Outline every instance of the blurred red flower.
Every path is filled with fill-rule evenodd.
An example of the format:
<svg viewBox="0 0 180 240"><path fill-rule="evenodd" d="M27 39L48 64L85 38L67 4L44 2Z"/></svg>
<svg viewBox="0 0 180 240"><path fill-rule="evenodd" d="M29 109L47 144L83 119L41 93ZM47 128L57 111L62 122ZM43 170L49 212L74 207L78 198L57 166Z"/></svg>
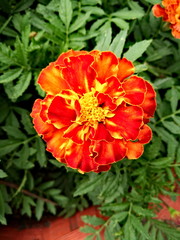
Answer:
<svg viewBox="0 0 180 240"><path fill-rule="evenodd" d="M147 124L154 113L156 107L155 92L151 84L136 75L132 75L134 72L134 67L132 63L125 58L121 59L117 58L111 51L103 52L95 50L90 52L69 50L68 52L61 54L57 60L42 70L37 81L45 92L46 90L46 96L43 100L37 99L34 104L31 115L33 119L34 126L39 135L47 142L47 150L52 153L55 158L69 167L80 170L78 172L88 172L92 171L97 172L106 171L110 169L112 163L119 161L126 157L129 159L137 159L143 154L143 145L149 142L152 137L152 132L150 128Z"/></svg>
<svg viewBox="0 0 180 240"><path fill-rule="evenodd" d="M153 13L156 17L163 17L163 20L170 23L170 27L172 30L172 35L176 38L180 38L180 0L163 0L162 3L163 7L159 4L154 5L152 9Z"/></svg>

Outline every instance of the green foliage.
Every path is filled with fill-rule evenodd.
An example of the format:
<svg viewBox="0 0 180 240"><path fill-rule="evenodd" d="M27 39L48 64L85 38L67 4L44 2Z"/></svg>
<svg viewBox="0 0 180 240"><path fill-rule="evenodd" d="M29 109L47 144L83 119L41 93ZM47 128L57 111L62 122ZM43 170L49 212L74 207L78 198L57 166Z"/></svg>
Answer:
<svg viewBox="0 0 180 240"><path fill-rule="evenodd" d="M168 195L175 199L177 195L174 191L174 182L179 186L180 170L180 146L179 142L180 126L180 88L179 84L180 72L180 40L174 39L161 20L154 17L151 11L153 4L162 2L158 0L127 1L117 0L108 1L102 0L37 0L11 1L0 1L0 36L1 40L0 47L0 139L0 224L8 224L7 215L18 214L34 217L39 220L47 213L56 214L67 217L92 205L98 205L101 212L106 218L91 216L82 216L83 221L87 224L80 230L89 234L85 240L100 240L102 230L106 240L167 240L175 240L180 239L180 234L178 230L163 222L153 219L155 217L154 210L149 208L149 202L154 203L158 207L161 201L158 197L159 193ZM119 57L125 57L134 62L135 72L152 83L157 93L157 111L150 125L153 130L153 139L146 147L143 155L139 160L131 161L126 159L113 165L109 172L101 173L90 173L82 175L74 170L66 168L63 164L52 158L51 154L46 152L44 143L34 130L30 114L34 100L45 95L36 83L39 72L62 53L69 49L79 50L84 49L88 51L95 49L106 51L112 51Z"/></svg>

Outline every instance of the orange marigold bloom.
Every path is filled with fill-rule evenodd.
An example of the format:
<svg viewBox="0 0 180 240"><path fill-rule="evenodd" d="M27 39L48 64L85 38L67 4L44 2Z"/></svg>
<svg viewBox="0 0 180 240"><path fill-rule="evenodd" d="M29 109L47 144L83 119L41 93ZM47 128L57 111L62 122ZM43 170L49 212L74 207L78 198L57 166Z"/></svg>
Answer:
<svg viewBox="0 0 180 240"><path fill-rule="evenodd" d="M46 90L46 96L43 100L37 99L34 104L31 115L33 119L34 126L36 130L42 137L47 144L47 150L51 152L56 159L64 163L69 167L77 169L81 172L88 172L92 171L97 172L106 171L110 169L112 163L119 161L126 157L130 159L137 159L143 154L143 145L149 142L152 137L152 132L149 126L146 124L153 115L156 107L155 97L155 93L152 86L142 78L134 75L134 67L132 63L125 58L121 59L117 58L112 52L107 51L103 52L95 50L90 52L69 50L68 52L61 54L57 60L42 70L37 81L45 92Z"/></svg>
<svg viewBox="0 0 180 240"><path fill-rule="evenodd" d="M163 0L162 3L163 7L159 4L154 5L152 9L153 13L156 17L163 17L163 20L170 23L170 27L172 30L172 34L175 38L179 38L180 40L180 0Z"/></svg>

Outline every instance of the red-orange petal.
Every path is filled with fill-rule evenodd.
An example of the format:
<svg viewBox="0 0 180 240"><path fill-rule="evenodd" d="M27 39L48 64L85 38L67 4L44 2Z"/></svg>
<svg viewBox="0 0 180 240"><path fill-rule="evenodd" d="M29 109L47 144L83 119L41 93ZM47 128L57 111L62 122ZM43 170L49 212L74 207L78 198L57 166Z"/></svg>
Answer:
<svg viewBox="0 0 180 240"><path fill-rule="evenodd" d="M66 151L66 147L69 141L70 140L66 140L68 139L63 138L64 130L65 132L66 128L59 129L53 128L55 129L48 132L48 133L43 135L43 139L46 141L47 145L47 151L51 152L53 156L57 159L62 162L64 162L64 156ZM51 126L53 126L52 124Z"/></svg>
<svg viewBox="0 0 180 240"><path fill-rule="evenodd" d="M123 159L124 158L126 154L126 150L127 150L125 145L124 144L123 140L116 140L116 139L112 142L100 141L96 141L94 144L93 152L97 152L97 157L96 155L95 160L98 164L103 165L107 164L111 164L118 161Z"/></svg>
<svg viewBox="0 0 180 240"><path fill-rule="evenodd" d="M40 116L45 123L48 119L49 121L48 114L48 109L54 97L55 96L50 95L46 95L46 96L42 101L41 106L42 104L40 112Z"/></svg>
<svg viewBox="0 0 180 240"><path fill-rule="evenodd" d="M103 123L100 123L98 124L96 129L92 128L90 138L93 140L106 140L108 142L112 142L114 139L110 134L108 130L105 127Z"/></svg>
<svg viewBox="0 0 180 240"><path fill-rule="evenodd" d="M140 129L140 131L138 137L137 137L140 143L145 144L149 143L151 141L152 137L152 131L150 127L146 124Z"/></svg>
<svg viewBox="0 0 180 240"><path fill-rule="evenodd" d="M91 156L92 156L92 153L90 151L90 146L91 142L92 141L88 140L82 144L77 144L70 140L70 141L67 147L66 148L65 158L68 166L75 169L78 169L84 172L96 171L98 169L98 165Z"/></svg>
<svg viewBox="0 0 180 240"><path fill-rule="evenodd" d="M144 112L144 117L145 119L149 119L149 118L153 117L156 107L156 94L152 86L149 82L145 81L146 86L147 90L143 103L140 105L142 108Z"/></svg>
<svg viewBox="0 0 180 240"><path fill-rule="evenodd" d="M97 173L110 170L111 166L112 165L99 165L98 168L99 169L93 172L97 172Z"/></svg>
<svg viewBox="0 0 180 240"><path fill-rule="evenodd" d="M44 122L40 116L40 114L42 106L42 101L41 99L37 99L34 103L31 114L30 114L33 119L33 121L34 127L38 134L44 134L55 129L54 128L52 125L45 122Z"/></svg>
<svg viewBox="0 0 180 240"><path fill-rule="evenodd" d="M76 123L74 123L65 131L63 136L66 138L70 138L72 140L76 143L78 144L82 144L84 142L86 134L89 132L89 126L84 125L80 125Z"/></svg>
<svg viewBox="0 0 180 240"><path fill-rule="evenodd" d="M57 67L55 67L55 63L53 62L48 65L50 66L48 66L42 70L38 78L38 82L43 90L47 92L48 94L55 95L61 92L62 88L63 89L69 88L67 83L64 79L62 75L62 74L61 70Z"/></svg>
<svg viewBox="0 0 180 240"><path fill-rule="evenodd" d="M172 25L171 24L172 34L175 38L180 39L180 22Z"/></svg>
<svg viewBox="0 0 180 240"><path fill-rule="evenodd" d="M127 140L136 140L139 133L140 126L142 125L143 113L142 109L140 107L136 106L127 106L121 105L112 113L115 113L115 116L109 119L106 119L106 126L112 136L117 139L125 138Z"/></svg>
<svg viewBox="0 0 180 240"><path fill-rule="evenodd" d="M62 97L60 96L56 96L52 101L52 102L49 107L48 112L48 117L51 121L51 122L55 127L59 129L72 124L72 120L73 122L76 118L76 114L75 110L71 108L70 104L68 104L66 100Z"/></svg>
<svg viewBox="0 0 180 240"><path fill-rule="evenodd" d="M144 150L143 144L142 144L139 142L127 142L126 147L127 145L127 151L126 155L128 159L137 159L143 154Z"/></svg>
<svg viewBox="0 0 180 240"><path fill-rule="evenodd" d="M134 73L135 69L135 68L131 61L130 61L125 58L121 58L123 59L119 59L119 63L118 68L117 79L118 77L119 81L123 81L126 78L130 76Z"/></svg>
<svg viewBox="0 0 180 240"><path fill-rule="evenodd" d="M113 98L117 98L123 96L125 93L122 87L122 85L117 78L118 77L111 76L113 77L108 78L106 81L107 85L104 87L103 92L107 94L111 97Z"/></svg>
<svg viewBox="0 0 180 240"><path fill-rule="evenodd" d="M126 80L126 81L122 83L122 86L125 92L125 95L123 97L125 102L129 104L136 105L142 104L146 91L146 85L144 79L141 78L136 76L131 76L131 77Z"/></svg>
<svg viewBox="0 0 180 240"><path fill-rule="evenodd" d="M91 54L94 58L94 61L92 65L92 66L95 70L97 74L97 80L102 84L103 82L104 84L106 79L112 76L116 76L117 75L118 65L118 60L116 56L111 52L107 51L105 52L101 52L97 50L94 50L90 52L90 56Z"/></svg>
<svg viewBox="0 0 180 240"><path fill-rule="evenodd" d="M113 110L117 107L115 103L114 104L111 97L110 97L106 94L102 93L98 93L97 96L98 101L99 105L103 108L108 108L112 110Z"/></svg>
<svg viewBox="0 0 180 240"><path fill-rule="evenodd" d="M77 93L82 95L84 93L91 91L91 89L94 85L95 77L96 79L96 74L94 70L91 66L92 63L94 59L93 57L87 54L88 55L82 55L66 58L65 57L64 62L66 67L62 70L64 78L68 82L69 86L69 88L76 92Z"/></svg>
<svg viewBox="0 0 180 240"><path fill-rule="evenodd" d="M55 64L60 65L62 67L64 67L65 66L64 61L64 59L69 57L74 56L85 55L89 53L86 51L75 51L71 49L70 50L66 52L61 54L56 61Z"/></svg>
<svg viewBox="0 0 180 240"><path fill-rule="evenodd" d="M167 20L168 17L165 11L166 10L159 5L161 4L157 4L152 7L152 11L154 15L154 16L159 17L163 17L165 21L166 20Z"/></svg>

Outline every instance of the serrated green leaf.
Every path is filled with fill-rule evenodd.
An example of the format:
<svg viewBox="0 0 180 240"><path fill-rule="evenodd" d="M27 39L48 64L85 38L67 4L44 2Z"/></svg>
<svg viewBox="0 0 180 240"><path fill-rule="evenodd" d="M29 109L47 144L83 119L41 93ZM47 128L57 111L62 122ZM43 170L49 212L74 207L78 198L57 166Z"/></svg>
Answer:
<svg viewBox="0 0 180 240"><path fill-rule="evenodd" d="M112 233L109 228L109 226L107 226L104 233L105 240L115 240L115 237Z"/></svg>
<svg viewBox="0 0 180 240"><path fill-rule="evenodd" d="M116 221L121 222L128 216L128 212L126 211L122 212L121 212L113 214L112 217L116 219Z"/></svg>
<svg viewBox="0 0 180 240"><path fill-rule="evenodd" d="M4 84L5 90L5 91L10 99L13 101L16 101L18 97L22 96L22 95L28 87L30 83L32 77L32 73L27 71L28 72L24 72L20 77L15 86L11 82Z"/></svg>
<svg viewBox="0 0 180 240"><path fill-rule="evenodd" d="M40 138L36 138L36 145L37 151L36 156L39 163L41 167L44 167L46 164L46 160L47 162L46 157L45 150L45 146L43 142Z"/></svg>
<svg viewBox="0 0 180 240"><path fill-rule="evenodd" d="M131 61L136 61L139 57L143 56L142 55L147 49L150 45L152 41L151 39L149 40L144 40L136 43L132 46L129 49L123 56L124 57Z"/></svg>
<svg viewBox="0 0 180 240"><path fill-rule="evenodd" d="M112 203L110 204L106 204L100 207L100 210L103 211L116 211L121 212L119 211L127 210L129 207L129 203Z"/></svg>
<svg viewBox="0 0 180 240"><path fill-rule="evenodd" d="M50 181L43 183L42 184L38 186L38 190L39 188L41 191L48 190L46 189L50 188L54 186L54 182L56 181L53 180L51 181Z"/></svg>
<svg viewBox="0 0 180 240"><path fill-rule="evenodd" d="M128 24L125 20L118 18L113 18L112 17L111 22L115 23L115 25L121 29L125 29L128 30L129 28L129 22Z"/></svg>
<svg viewBox="0 0 180 240"><path fill-rule="evenodd" d="M132 209L136 214L146 217L155 217L155 214L153 213L154 212L148 209L142 208L142 207L137 205L133 205Z"/></svg>
<svg viewBox="0 0 180 240"><path fill-rule="evenodd" d="M100 50L101 51L105 51L109 50L110 45L112 37L112 30L110 27L103 32L101 34L97 43L97 44L94 49Z"/></svg>
<svg viewBox="0 0 180 240"><path fill-rule="evenodd" d="M88 193L94 190L97 185L98 187L100 180L101 182L101 178L96 178L96 177L90 180L89 179L86 181L80 184L79 186L74 193L74 197Z"/></svg>
<svg viewBox="0 0 180 240"><path fill-rule="evenodd" d="M132 10L127 9L129 8L125 8L120 10L111 14L113 15L111 16L115 16L123 19L129 20L134 19L138 19L143 17L144 15L144 13L140 11Z"/></svg>
<svg viewBox="0 0 180 240"><path fill-rule="evenodd" d="M1 168L0 171L0 178L4 178L8 176Z"/></svg>
<svg viewBox="0 0 180 240"><path fill-rule="evenodd" d="M123 50L127 35L127 30L121 30L119 34L117 34L115 38L113 40L110 46L109 50L113 52L116 56L120 58Z"/></svg>
<svg viewBox="0 0 180 240"><path fill-rule="evenodd" d="M148 233L139 219L140 218L135 217L134 215L130 215L131 222L134 228L143 236L147 239L149 239L149 235Z"/></svg>
<svg viewBox="0 0 180 240"><path fill-rule="evenodd" d="M42 216L44 209L44 201L40 199L38 199L36 203L35 214L37 220L40 220Z"/></svg>
<svg viewBox="0 0 180 240"><path fill-rule="evenodd" d="M170 157L161 157L163 158L159 158L150 162L150 163L153 167L160 168L165 168L171 164L172 162L172 158Z"/></svg>
<svg viewBox="0 0 180 240"><path fill-rule="evenodd" d="M88 226L83 226L85 227L80 227L80 231L86 233L95 233L96 231L97 230L92 227Z"/></svg>
<svg viewBox="0 0 180 240"><path fill-rule="evenodd" d="M0 223L3 225L7 225L7 221L5 217L0 214Z"/></svg>
<svg viewBox="0 0 180 240"><path fill-rule="evenodd" d="M47 207L48 211L54 215L56 214L56 207L52 204L48 202L46 202Z"/></svg>
<svg viewBox="0 0 180 240"><path fill-rule="evenodd" d="M168 129L168 130L174 134L180 134L180 127L178 125L171 121L164 121L162 122L164 126L164 127Z"/></svg>
<svg viewBox="0 0 180 240"><path fill-rule="evenodd" d="M18 68L14 69L7 71L2 75L0 77L0 83L7 83L12 81L18 78L22 72L24 70L21 68Z"/></svg>
<svg viewBox="0 0 180 240"><path fill-rule="evenodd" d="M155 4L156 4L160 3L160 0L145 0L145 1L150 3L154 5Z"/></svg>
<svg viewBox="0 0 180 240"><path fill-rule="evenodd" d="M25 140L27 137L26 136L21 130L14 126L10 126L6 125L7 126L3 126L2 128L8 135L9 136L13 137L14 139Z"/></svg>
<svg viewBox="0 0 180 240"><path fill-rule="evenodd" d="M135 231L131 222L131 220L129 217L125 224L123 228L124 236L123 240L139 240L136 238Z"/></svg>
<svg viewBox="0 0 180 240"><path fill-rule="evenodd" d="M72 20L72 16L73 12L71 0L60 0L59 9L59 15L62 21L66 27L66 29L68 29L71 21Z"/></svg>
<svg viewBox="0 0 180 240"><path fill-rule="evenodd" d="M7 139L9 140L1 140L0 143L0 156L2 156L9 153L18 147L22 144L22 141L15 140L11 140Z"/></svg>
<svg viewBox="0 0 180 240"><path fill-rule="evenodd" d="M86 14L82 14L79 16L78 17L71 25L69 29L69 33L72 33L80 28L85 25L86 21L88 20L91 13L92 12L87 12Z"/></svg>
<svg viewBox="0 0 180 240"><path fill-rule="evenodd" d="M24 45L23 44L20 40L18 36L16 39L15 46L15 51L16 59L17 63L23 66L27 66L26 67L28 66L28 55L27 50L26 50Z"/></svg>
<svg viewBox="0 0 180 240"><path fill-rule="evenodd" d="M83 221L84 222L91 225L96 226L102 225L106 222L101 218L95 216L85 215L81 217Z"/></svg>

